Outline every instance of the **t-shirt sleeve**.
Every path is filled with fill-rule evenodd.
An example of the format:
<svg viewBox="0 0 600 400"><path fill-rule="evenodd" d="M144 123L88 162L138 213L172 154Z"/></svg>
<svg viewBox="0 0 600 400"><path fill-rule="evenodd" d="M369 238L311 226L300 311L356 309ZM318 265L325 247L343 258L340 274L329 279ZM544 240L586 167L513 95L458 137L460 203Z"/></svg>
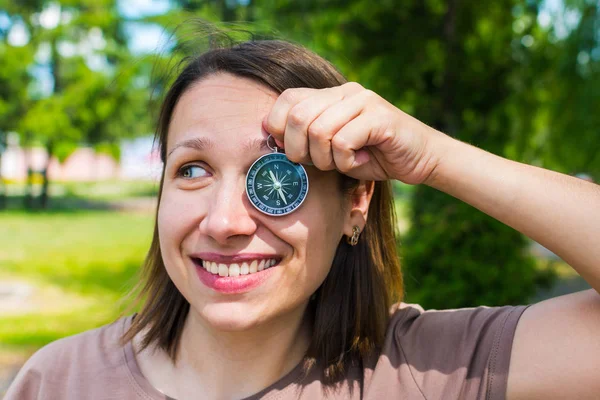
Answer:
<svg viewBox="0 0 600 400"><path fill-rule="evenodd" d="M406 305L392 315L391 324L393 344L401 363L406 363L411 375L425 399L464 399L501 400L505 399L507 380L513 339L518 321L526 306L482 307L440 311L436 310L425 311L417 306Z"/></svg>
<svg viewBox="0 0 600 400"><path fill-rule="evenodd" d="M123 349L117 342L123 323L112 324L55 341L39 349L23 366L9 387L4 400L49 400L62 399L66 400L92 398L115 399L131 398L128 391L130 381L124 356Z"/></svg>

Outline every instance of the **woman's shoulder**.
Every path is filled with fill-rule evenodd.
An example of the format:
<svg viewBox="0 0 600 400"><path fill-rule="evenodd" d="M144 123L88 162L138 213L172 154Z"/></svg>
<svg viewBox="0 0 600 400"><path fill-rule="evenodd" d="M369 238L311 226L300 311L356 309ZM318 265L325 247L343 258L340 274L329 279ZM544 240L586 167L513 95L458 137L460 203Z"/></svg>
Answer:
<svg viewBox="0 0 600 400"><path fill-rule="evenodd" d="M415 385L415 389L424 394L427 398L477 398L478 394L485 393L492 399L500 398L504 395L513 339L518 321L526 306L480 307L440 310L426 310L418 304L398 303L390 309L390 320L384 344L377 367L389 365L389 374L404 376L404 385L408 379ZM385 365L381 363L381 357L388 361ZM456 393L449 393L450 387Z"/></svg>
<svg viewBox="0 0 600 400"><path fill-rule="evenodd" d="M469 329L467 330L475 331L495 322L504 325L510 322L516 323L522 313L528 306L483 306L448 309L424 309L420 304L400 302L393 305L390 309L390 313L389 328L390 328L405 334L411 329L420 331L430 329L447 331Z"/></svg>
<svg viewBox="0 0 600 400"><path fill-rule="evenodd" d="M78 364L103 365L110 365L120 361L119 357L123 347L120 343L120 338L124 331L125 324L129 322L130 317L122 317L115 321L106 325L57 340L48 344L37 351L30 359L30 363L42 368L49 366L54 370L57 363L64 362L77 362Z"/></svg>
<svg viewBox="0 0 600 400"><path fill-rule="evenodd" d="M115 371L126 363L123 347L120 343L120 338L124 331L126 324L130 323L132 317L122 317L112 323L49 343L32 355L21 369L11 385L7 394L7 398L31 398L21 393L44 392L48 393L59 392L70 386L74 389L73 385L78 381L88 381L108 371ZM21 396L10 397L15 393L20 393ZM45 398L40 395L32 398Z"/></svg>
<svg viewBox="0 0 600 400"><path fill-rule="evenodd" d="M388 341L406 348L405 353L425 354L430 353L432 358L444 355L459 348L466 354L466 349L479 350L487 349L491 350L500 346L510 346L520 317L528 306L503 306L495 307L483 306L453 309L425 309L418 304L398 303L393 306L390 311L390 319L387 334Z"/></svg>

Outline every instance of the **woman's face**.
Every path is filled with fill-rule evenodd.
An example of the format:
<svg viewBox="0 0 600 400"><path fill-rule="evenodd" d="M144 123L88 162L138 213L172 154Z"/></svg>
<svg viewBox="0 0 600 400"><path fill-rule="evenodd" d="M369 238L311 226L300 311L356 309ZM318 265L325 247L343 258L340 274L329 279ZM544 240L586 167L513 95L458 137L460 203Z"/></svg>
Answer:
<svg viewBox="0 0 600 400"><path fill-rule="evenodd" d="M245 177L250 166L259 156L271 152L265 144L268 134L262 129L262 121L277 98L276 93L254 81L226 74L211 76L189 88L180 98L173 112L168 134L164 182L158 216L158 224L161 252L168 273L174 283L191 305L191 310L216 329L232 331L246 330L262 323L303 311L309 299L328 274L338 243L350 224L348 206L338 187L338 173L334 171L324 172L312 167L306 167L311 188L302 206L291 214L275 217L263 214L252 206L245 192ZM260 267L275 262L274 266L259 271Z"/></svg>

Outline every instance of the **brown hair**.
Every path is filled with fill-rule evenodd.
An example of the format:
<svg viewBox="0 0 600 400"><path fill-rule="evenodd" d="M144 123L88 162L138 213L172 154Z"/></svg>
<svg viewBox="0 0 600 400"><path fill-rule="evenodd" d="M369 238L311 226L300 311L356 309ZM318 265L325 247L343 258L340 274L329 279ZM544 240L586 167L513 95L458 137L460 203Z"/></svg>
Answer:
<svg viewBox="0 0 600 400"><path fill-rule="evenodd" d="M316 293L307 310L313 317L313 332L310 346L307 352L307 369L317 364L322 366L326 383L332 383L342 377L347 366L367 356L381 347L387 326L390 306L402 298L403 288L399 261L396 248L394 207L390 181L375 182L366 225L356 246L349 245L343 238L338 245L330 272ZM212 74L224 72L256 81L280 93L289 88L306 87L318 89L341 85L347 81L328 61L298 45L279 40L251 40L214 48L186 60L185 66L168 91L162 105L156 132L161 158L164 164L169 123L176 104L182 94L194 84ZM156 222L153 239L141 272L142 278L133 293L137 293L137 304L142 303L141 310L121 340L125 343L144 330L148 330L141 342L142 349L152 344L166 351L173 361L177 361L177 351L185 320L190 306L169 278L162 259ZM349 194L360 182L340 173L340 191ZM159 191L159 205L164 176L164 169Z"/></svg>

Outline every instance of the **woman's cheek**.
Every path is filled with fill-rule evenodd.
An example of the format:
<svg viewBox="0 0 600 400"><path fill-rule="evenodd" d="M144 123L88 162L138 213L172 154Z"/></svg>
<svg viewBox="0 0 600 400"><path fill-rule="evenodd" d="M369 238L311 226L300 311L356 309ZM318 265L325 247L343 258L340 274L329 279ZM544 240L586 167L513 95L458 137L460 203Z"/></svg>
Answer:
<svg viewBox="0 0 600 400"><path fill-rule="evenodd" d="M186 225L189 225L191 216L186 215L185 208L178 202L176 197L167 193L162 196L157 216L159 236L162 250L164 254L178 248L178 243L181 243L185 235Z"/></svg>

